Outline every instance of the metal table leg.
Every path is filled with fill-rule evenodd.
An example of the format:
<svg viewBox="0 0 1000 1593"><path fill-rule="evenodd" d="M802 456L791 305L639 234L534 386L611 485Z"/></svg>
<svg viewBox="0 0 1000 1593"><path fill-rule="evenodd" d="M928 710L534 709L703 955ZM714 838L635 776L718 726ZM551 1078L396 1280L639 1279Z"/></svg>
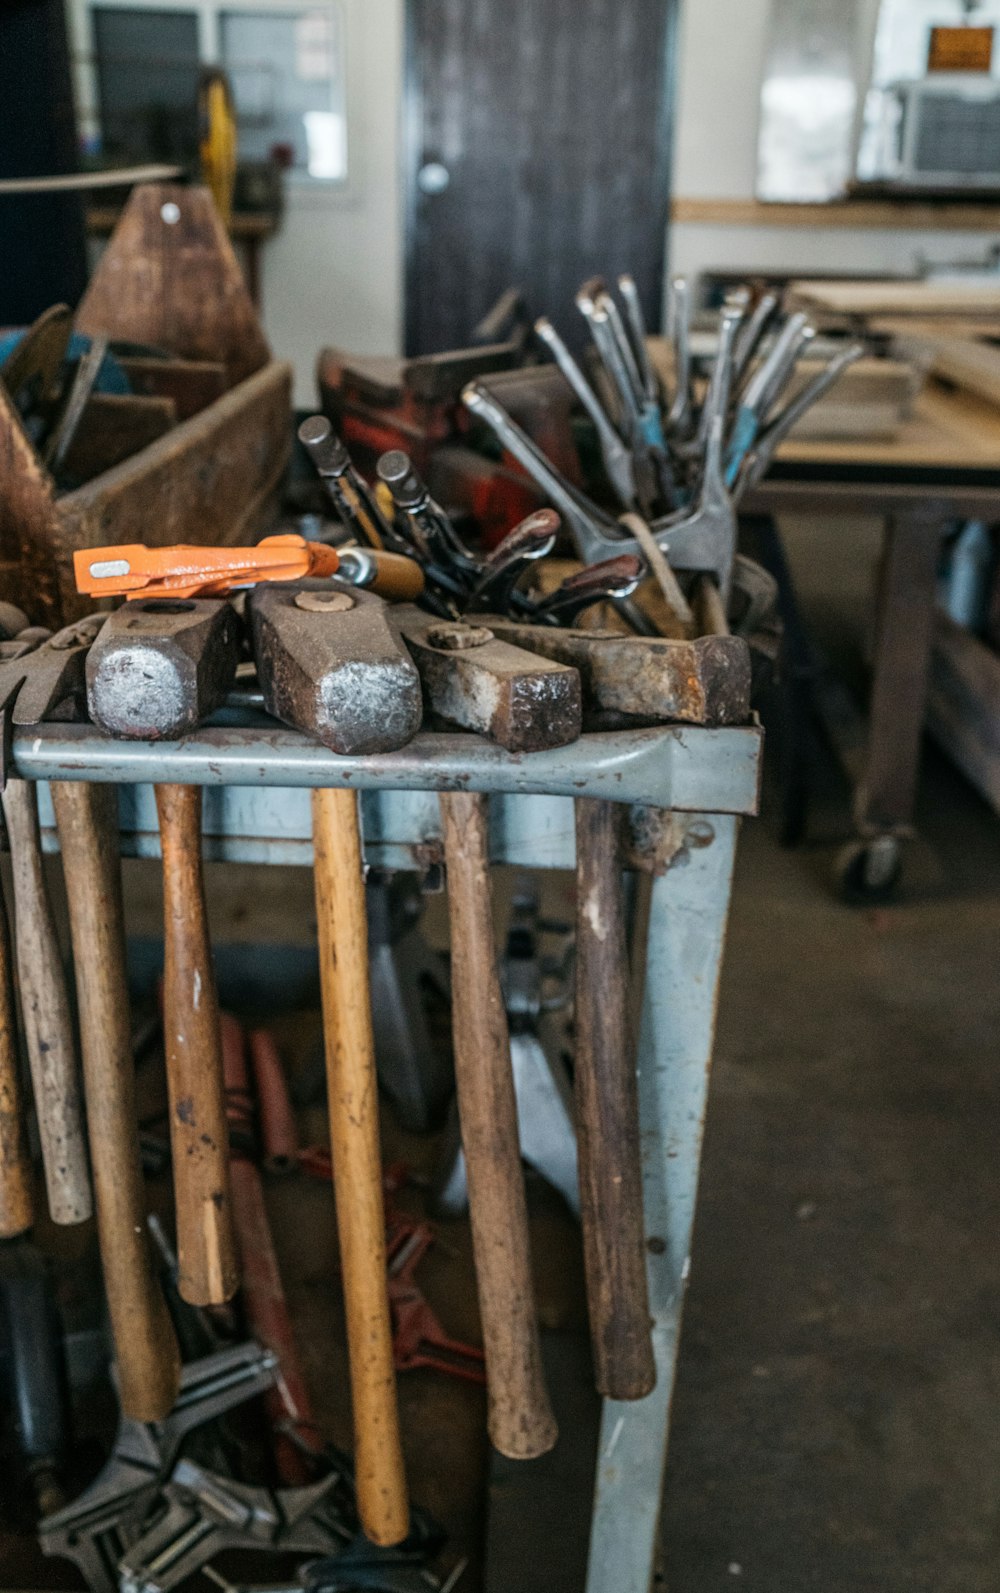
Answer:
<svg viewBox="0 0 1000 1593"><path fill-rule="evenodd" d="M649 1282L658 1378L654 1391L644 1400L627 1403L606 1401L603 1409L586 1593L647 1593L652 1579L683 1298L690 1265L690 1250L723 945L729 905L738 819L716 814L686 819L687 845L668 870L652 883L638 1057Z"/></svg>
<svg viewBox="0 0 1000 1593"><path fill-rule="evenodd" d="M899 840L912 830L932 640L939 549L948 514L944 507L933 502L887 520L879 587L868 739L864 770L854 794L854 823L860 839L841 859L841 882L850 894L863 897L890 892L900 873Z"/></svg>

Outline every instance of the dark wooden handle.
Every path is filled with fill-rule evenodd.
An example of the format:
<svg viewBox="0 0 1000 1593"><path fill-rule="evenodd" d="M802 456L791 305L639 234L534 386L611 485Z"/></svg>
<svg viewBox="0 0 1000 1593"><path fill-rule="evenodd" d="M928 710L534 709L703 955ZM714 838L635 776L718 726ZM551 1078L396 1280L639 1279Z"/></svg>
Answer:
<svg viewBox="0 0 1000 1593"><path fill-rule="evenodd" d="M178 1249L178 1288L183 1298L193 1305L221 1304L230 1298L238 1285L237 1251L232 1221L219 1016L208 931L201 858L201 790L193 786L159 785L155 788L163 863L164 921L164 1029Z"/></svg>
<svg viewBox="0 0 1000 1593"><path fill-rule="evenodd" d="M597 1387L604 1396L620 1400L638 1399L651 1392L656 1380L646 1273L637 1084L629 1036L626 945L618 811L614 803L593 799L576 800L577 904L576 918L575 1087L581 1208L588 1303Z"/></svg>
<svg viewBox="0 0 1000 1593"><path fill-rule="evenodd" d="M26 1140L20 1077L12 972L11 946L5 905L0 898L0 1239L12 1238L26 1231L33 1223L32 1170Z"/></svg>
<svg viewBox="0 0 1000 1593"><path fill-rule="evenodd" d="M87 1219L93 1211L86 1147L81 1091L65 975L44 877L34 784L18 779L9 782L2 799L10 846L15 906L15 941L21 1009L27 1045L50 1214L56 1224L71 1225Z"/></svg>
<svg viewBox="0 0 1000 1593"><path fill-rule="evenodd" d="M63 861L74 956L87 1119L99 1241L117 1365L122 1414L142 1422L161 1420L172 1407L179 1386L180 1358L172 1323L154 1270L147 1231L137 1123L114 787L57 781L51 787Z"/></svg>
<svg viewBox="0 0 1000 1593"><path fill-rule="evenodd" d="M508 1029L499 980L492 917L487 844L487 799L479 794L447 793L439 797L445 840L450 927L453 1041L459 1112L467 1172L470 1214L487 1375L490 1438L499 1452L516 1459L535 1458L552 1448L558 1436L544 1381L533 1295L528 1227Z"/></svg>
<svg viewBox="0 0 1000 1593"><path fill-rule="evenodd" d="M331 1142L340 1253L345 1300L355 1439L355 1477L359 1514L365 1533L375 1544L390 1545L403 1541L409 1530L409 1510L400 1436L386 1274L385 1235L377 1088L370 999L365 896L356 792L345 790L314 790L312 799L316 900Z"/></svg>

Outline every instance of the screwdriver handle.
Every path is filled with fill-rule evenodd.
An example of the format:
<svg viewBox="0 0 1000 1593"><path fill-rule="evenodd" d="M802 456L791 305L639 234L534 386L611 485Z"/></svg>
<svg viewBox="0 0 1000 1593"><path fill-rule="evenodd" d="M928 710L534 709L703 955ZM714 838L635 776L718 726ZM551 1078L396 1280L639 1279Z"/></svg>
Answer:
<svg viewBox="0 0 1000 1593"><path fill-rule="evenodd" d="M164 928L164 1030L178 1245L178 1288L183 1299L195 1306L222 1304L231 1297L238 1284L237 1251L232 1221L219 1016L208 930L201 857L201 789L195 786L159 785L155 787L163 866Z"/></svg>
<svg viewBox="0 0 1000 1593"><path fill-rule="evenodd" d="M83 1070L99 1243L117 1365L121 1407L124 1416L141 1422L160 1421L173 1406L179 1384L180 1356L169 1313L155 1272L149 1243L139 1147L125 954L125 939L114 788L81 782L53 782L51 789L60 840L74 954Z"/></svg>
<svg viewBox="0 0 1000 1593"><path fill-rule="evenodd" d="M32 1169L24 1129L24 1107L20 1082L16 1016L14 1003L11 944L6 909L0 898L0 1240L13 1238L29 1229L33 1221Z"/></svg>
<svg viewBox="0 0 1000 1593"><path fill-rule="evenodd" d="M470 1216L487 1376L489 1434L497 1450L513 1459L533 1459L554 1446L558 1434L544 1382L533 1294L526 1202L518 1136L517 1109L506 1016L499 980L492 916L487 843L487 798L479 793L442 793L439 799L444 831L450 927L453 1041L459 1114L468 1181Z"/></svg>
<svg viewBox="0 0 1000 1593"><path fill-rule="evenodd" d="M581 1211L588 1302L597 1391L618 1401L642 1398L652 1390L656 1379L646 1273L636 1072L628 1041L627 960L617 804L596 799L578 799L575 803L577 868L575 1016L575 1088Z"/></svg>
<svg viewBox="0 0 1000 1593"><path fill-rule="evenodd" d="M400 1436L386 1272L386 1255L376 1074L370 996L366 912L357 794L351 790L316 789L312 798L315 882L331 1146L341 1264L344 1289L355 1438L355 1478L360 1519L366 1535L375 1543L386 1547L401 1542L409 1532L409 1511Z"/></svg>
<svg viewBox="0 0 1000 1593"><path fill-rule="evenodd" d="M341 549L339 575L344 580L362 587L389 601L416 602L424 591L425 581L424 570L415 559L380 549L351 547Z"/></svg>
<svg viewBox="0 0 1000 1593"><path fill-rule="evenodd" d="M55 1223L68 1226L85 1220L92 1214L92 1198L84 1132L83 1107L65 975L44 876L35 789L33 783L14 778L7 785L2 798L10 848L15 908L15 941L22 1017L26 1038L50 1214Z"/></svg>

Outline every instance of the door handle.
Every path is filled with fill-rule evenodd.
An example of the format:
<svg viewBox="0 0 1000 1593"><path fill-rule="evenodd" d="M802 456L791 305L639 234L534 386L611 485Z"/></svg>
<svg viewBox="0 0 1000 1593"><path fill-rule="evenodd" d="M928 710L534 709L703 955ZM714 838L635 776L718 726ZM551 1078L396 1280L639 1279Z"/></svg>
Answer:
<svg viewBox="0 0 1000 1593"><path fill-rule="evenodd" d="M429 196L437 195L445 191L450 183L450 174L446 166L439 161L433 160L426 162L418 169L417 182L421 192Z"/></svg>

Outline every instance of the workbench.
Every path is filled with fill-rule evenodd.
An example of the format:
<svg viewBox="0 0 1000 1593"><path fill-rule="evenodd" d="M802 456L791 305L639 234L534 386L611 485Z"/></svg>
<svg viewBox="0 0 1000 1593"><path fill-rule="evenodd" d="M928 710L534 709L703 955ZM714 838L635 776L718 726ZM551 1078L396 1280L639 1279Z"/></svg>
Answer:
<svg viewBox="0 0 1000 1593"><path fill-rule="evenodd" d="M743 501L740 517L768 527L771 545L781 548L772 528L777 515L879 514L886 518L878 588L867 733L847 721L841 697L835 722L823 717L854 787L853 822L857 840L841 859L841 883L854 896L885 894L897 883L901 868L900 841L911 835L935 616L937 577L942 538L950 525L968 519L1000 519L1000 412L977 398L931 379L917 399L913 413L893 440L790 440L783 445L768 475Z"/></svg>
<svg viewBox="0 0 1000 1593"><path fill-rule="evenodd" d="M762 733L756 725L705 729L682 725L585 735L567 747L514 755L477 736L424 732L396 753L342 758L250 707L232 707L180 742L113 742L88 725L42 724L13 736L13 772L38 782L44 843L52 851L57 841L46 781L71 779L117 783L123 853L155 857L160 849L151 782L167 780L204 786L204 855L229 860L312 863L309 789L334 786L359 789L366 862L389 868L424 869L443 855L438 790L489 791L492 860L532 868L573 868L575 859L573 798L590 796L620 802L632 811L629 863L644 883L632 987L638 1016L638 1067L647 1265L658 1383L646 1398L626 1403L605 1401L601 1420L586 1593L649 1593L653 1578L671 1398L687 1279L721 964L740 816L757 812ZM523 1587L538 1587L528 1566Z"/></svg>

